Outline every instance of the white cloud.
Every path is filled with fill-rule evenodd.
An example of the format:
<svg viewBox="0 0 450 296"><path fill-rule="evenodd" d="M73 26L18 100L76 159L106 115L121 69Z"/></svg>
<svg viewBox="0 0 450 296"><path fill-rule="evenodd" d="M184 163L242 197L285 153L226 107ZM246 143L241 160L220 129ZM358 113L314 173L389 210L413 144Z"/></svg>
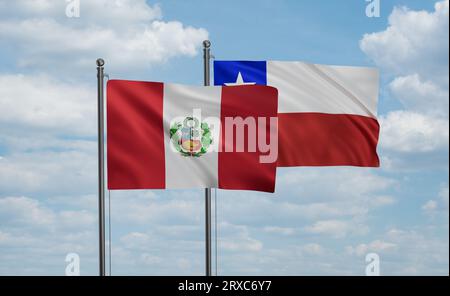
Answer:
<svg viewBox="0 0 450 296"><path fill-rule="evenodd" d="M179 190L171 190L167 192L159 194L150 191L113 191L111 195L114 205L112 208L112 213L119 223L128 223L142 225L149 223L153 223L169 225L177 224L190 225L196 225L202 218L202 201L196 197L202 194L198 191L184 191L181 196Z"/></svg>
<svg viewBox="0 0 450 296"><path fill-rule="evenodd" d="M281 191L288 187L292 190L301 195L303 200L312 199L316 202L319 202L321 197L326 196L326 200L330 202L330 197L334 200L343 200L359 198L363 198L369 195L373 195L391 187L395 184L395 180L377 174L374 169L337 167L332 169L328 168L300 168L280 169L277 180L277 190ZM296 185L292 187L289 186Z"/></svg>
<svg viewBox="0 0 450 296"><path fill-rule="evenodd" d="M422 207L423 210L427 212L433 211L437 209L437 202L433 200L430 200L426 202Z"/></svg>
<svg viewBox="0 0 450 296"><path fill-rule="evenodd" d="M188 229L183 225L174 225L170 227L172 231L166 232L167 227L155 224L150 227L146 224L145 231L133 231L121 236L119 240L113 243L114 262L122 268L113 271L114 274L151 274L155 275L180 274L201 274L202 263L199 257L203 258L203 252L204 243L200 240L204 237L199 235L202 228L196 227ZM177 235L184 229L188 233L184 235Z"/></svg>
<svg viewBox="0 0 450 296"><path fill-rule="evenodd" d="M121 241L128 247L135 248L147 245L149 244L151 240L148 234L137 232L131 232L120 238Z"/></svg>
<svg viewBox="0 0 450 296"><path fill-rule="evenodd" d="M449 90L449 76L448 63L449 47L448 43L449 29L449 0L436 2L434 11L430 12L424 10L418 11L411 10L405 7L396 7L389 17L389 25L386 30L374 33L365 34L360 43L361 49L382 69L385 76L393 78L388 87L388 93L401 102L406 110L392 111L381 117L381 130L380 139L382 147L395 152L415 153L420 158L426 153L448 150L449 134L448 126ZM397 154L384 156L393 164L409 162L396 160L410 156ZM433 161L439 162L443 158L437 158ZM434 160L430 156L429 161Z"/></svg>
<svg viewBox="0 0 450 296"><path fill-rule="evenodd" d="M448 116L448 111L449 103L448 92L432 81L423 81L417 73L409 76L401 76L396 78L390 83L389 87L392 94L403 103L406 108L417 112L425 112L431 115L438 116Z"/></svg>
<svg viewBox="0 0 450 296"><path fill-rule="evenodd" d="M369 231L366 225L356 223L354 224L348 221L336 220L323 220L321 221L316 221L313 225L307 226L303 229L308 233L328 235L337 238L342 238L350 234L365 234Z"/></svg>
<svg viewBox="0 0 450 296"><path fill-rule="evenodd" d="M0 199L0 215L2 218L2 224L24 225L27 226L52 225L56 218L53 211L41 206L37 200L32 199L25 197L4 197Z"/></svg>
<svg viewBox="0 0 450 296"><path fill-rule="evenodd" d="M394 249L398 246L396 244L380 240L375 240L368 244L360 244L354 247L349 246L346 249L349 254L355 254L358 256L363 256L371 252L379 253L383 253Z"/></svg>
<svg viewBox="0 0 450 296"><path fill-rule="evenodd" d="M151 254L145 253L144 252L141 256L141 262L145 263L144 264L153 266L157 264L159 264L163 262L163 260L161 257L155 256Z"/></svg>
<svg viewBox="0 0 450 296"><path fill-rule="evenodd" d="M59 219L62 227L67 227L67 229L73 228L74 229L78 229L81 227L94 227L98 221L98 217L92 212L85 210L76 211L72 210L64 210L59 213Z"/></svg>
<svg viewBox="0 0 450 296"><path fill-rule="evenodd" d="M0 167L0 185L5 193L25 193L33 191L57 191L77 188L86 191L87 188L94 188L96 168L96 143L91 139L96 136L96 102L94 88L82 83L74 83L62 82L47 75L36 75L6 74L0 76L0 145L7 148L10 152L2 156Z"/></svg>
<svg viewBox="0 0 450 296"><path fill-rule="evenodd" d="M227 252L255 252L263 250L263 243L260 241L251 237L250 232L247 226L243 225L235 225L226 222L222 222L219 226L221 235L220 235L218 244L220 249Z"/></svg>
<svg viewBox="0 0 450 296"><path fill-rule="evenodd" d="M348 256L346 259L349 263L353 261L352 257L358 257L364 260L365 254L373 252L378 254L380 258L381 275L444 275L448 274L448 237L438 235L441 229L426 226L424 227L414 227L414 229L404 229L392 228L378 236L378 238L368 243L361 243L354 246L346 246L345 250Z"/></svg>
<svg viewBox="0 0 450 296"><path fill-rule="evenodd" d="M439 191L438 196L434 199L429 200L424 204L422 206L422 210L428 215L435 217L439 214L444 214L444 218L448 226L449 202L449 188L448 184L444 184L446 185L442 185Z"/></svg>
<svg viewBox="0 0 450 296"><path fill-rule="evenodd" d="M269 226L267 226L263 228L265 232L270 233L279 234L287 236L295 234L295 229L290 227Z"/></svg>
<svg viewBox="0 0 450 296"><path fill-rule="evenodd" d="M0 274L8 275L51 274L63 274L65 264L64 260L67 253L74 252L78 253L82 259L82 273L85 275L93 273L93 257L97 249L95 243L95 209L88 209L76 210L63 208L59 209L51 208L36 198L7 196L0 198L0 215L1 219L0 230L0 246L2 250L0 257Z"/></svg>
<svg viewBox="0 0 450 296"><path fill-rule="evenodd" d="M403 152L428 152L447 148L449 141L449 124L448 119L441 118L410 111L394 111L385 116L380 117L381 126L380 145L385 149Z"/></svg>
<svg viewBox="0 0 450 296"><path fill-rule="evenodd" d="M11 154L2 159L0 165L0 185L3 194L9 193L22 194L32 193L73 194L87 194L92 192L96 187L96 164L95 143L84 148L72 149L49 151L36 151L21 153Z"/></svg>
<svg viewBox="0 0 450 296"><path fill-rule="evenodd" d="M267 196L250 192L234 192L220 191L219 207L220 211L219 217L230 223L249 225L260 228L263 224L263 231L272 237L276 235L283 235L290 238L300 235L319 235L323 237L344 237L350 235L358 236L365 234L369 230L367 218L375 209L394 204L396 199L386 192L396 188L397 180L378 175L373 169L347 168L293 168L278 170L276 191L275 196ZM266 221L270 217L270 224Z"/></svg>
<svg viewBox="0 0 450 296"><path fill-rule="evenodd" d="M426 228L411 230L392 228L385 235L385 239L397 246L392 252L391 256L381 256L381 260L385 271L391 274L404 275L413 275L436 274L448 275L449 254L448 250L449 246L448 236L437 235L436 229L430 228ZM448 234L448 227L446 231Z"/></svg>
<svg viewBox="0 0 450 296"><path fill-rule="evenodd" d="M370 200L370 204L374 207L381 207L391 205L395 203L397 201L391 196L377 196L371 199Z"/></svg>
<svg viewBox="0 0 450 296"><path fill-rule="evenodd" d="M323 255L325 251L323 247L319 244L315 243L310 243L305 245L301 248L303 252L309 255Z"/></svg>
<svg viewBox="0 0 450 296"><path fill-rule="evenodd" d="M3 16L0 22L0 37L5 46L14 45L19 65L23 67L45 67L52 73L52 68L70 70L94 68L94 60L101 55L108 63L108 69L112 71L126 71L144 69L155 63L162 63L175 56L195 56L202 41L208 37L208 33L205 29L186 26L177 21L162 21L160 6L150 6L143 0L136 1L126 0L109 1L105 0L81 1L81 9L80 18L69 19L65 15L65 6L63 1L41 1L37 3L28 3L31 1L21 1L9 7L10 1L0 1L5 10L16 9L17 13L12 17Z"/></svg>
<svg viewBox="0 0 450 296"><path fill-rule="evenodd" d="M97 219L93 212L85 209L79 210L64 210L57 211L43 204L36 199L21 196L23 197L4 197L0 198L0 217L2 217L2 225L15 226L20 225L24 227L33 229L38 228L49 230L51 231L57 228L68 231L72 229L79 229L83 230L88 228L94 226Z"/></svg>
<svg viewBox="0 0 450 296"><path fill-rule="evenodd" d="M244 241L234 240L221 240L220 243L220 248L224 250L225 251L233 251L237 252L246 251L259 251L261 250L263 246L261 242L257 240L249 238L248 239Z"/></svg>
<svg viewBox="0 0 450 296"><path fill-rule="evenodd" d="M0 75L0 124L7 125L11 128L17 129L21 129L29 133L37 130L55 133L64 133L72 135L86 135L91 136L96 134L96 97L94 89L84 84L66 83L61 82L48 76L28 76L18 74L14 75Z"/></svg>
<svg viewBox="0 0 450 296"><path fill-rule="evenodd" d="M14 248L28 246L36 242L36 241L37 240L32 237L31 237L15 235L10 234L12 233L4 232L0 230L0 246L7 247L12 247Z"/></svg>
<svg viewBox="0 0 450 296"><path fill-rule="evenodd" d="M408 10L406 7L396 7L389 17L389 25L387 29L383 31L375 33L365 34L360 43L361 49L370 57L374 60L377 65L397 75L414 74L433 74L432 77L443 75L448 76L448 52L449 0L436 2L434 12Z"/></svg>

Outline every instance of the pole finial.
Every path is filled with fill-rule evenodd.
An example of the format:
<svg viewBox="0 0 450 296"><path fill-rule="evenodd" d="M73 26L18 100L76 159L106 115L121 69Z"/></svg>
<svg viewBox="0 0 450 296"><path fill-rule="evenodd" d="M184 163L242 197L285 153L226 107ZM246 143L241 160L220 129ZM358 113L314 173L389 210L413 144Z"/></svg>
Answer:
<svg viewBox="0 0 450 296"><path fill-rule="evenodd" d="M212 43L208 40L204 40L203 43L204 48L210 48L211 44Z"/></svg>
<svg viewBox="0 0 450 296"><path fill-rule="evenodd" d="M96 61L96 65L99 67L105 66L104 65L105 63L103 59L102 58L98 58Z"/></svg>

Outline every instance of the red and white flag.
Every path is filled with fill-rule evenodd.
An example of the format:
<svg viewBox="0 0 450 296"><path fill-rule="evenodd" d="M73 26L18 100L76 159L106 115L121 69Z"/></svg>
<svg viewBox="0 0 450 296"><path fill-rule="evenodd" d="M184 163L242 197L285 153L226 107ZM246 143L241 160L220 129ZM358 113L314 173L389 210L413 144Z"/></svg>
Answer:
<svg viewBox="0 0 450 296"><path fill-rule="evenodd" d="M234 85L247 84L269 85L277 88L279 95L278 117L279 123L279 149L278 166L282 167L299 166L336 166L345 165L352 166L379 167L379 160L376 149L379 135L379 125L377 119L377 108L379 75L377 70L373 68L319 65L301 62L267 61L216 61L214 63L214 85Z"/></svg>
<svg viewBox="0 0 450 296"><path fill-rule="evenodd" d="M153 189L176 188L213 188L251 190L273 192L275 186L276 164L276 154L273 162L261 161L269 153L268 149L270 142L275 143L271 147L277 149L277 130L273 126L272 119L277 117L277 91L274 87L256 86L223 87L219 86L201 87L149 82L118 80L110 80L107 84L107 149L108 189ZM257 135L250 135L249 130L238 130L237 125L232 126L232 131L225 131L227 119L254 124ZM257 141L259 147L255 150L242 148L252 148ZM245 141L242 147L237 147L241 138Z"/></svg>

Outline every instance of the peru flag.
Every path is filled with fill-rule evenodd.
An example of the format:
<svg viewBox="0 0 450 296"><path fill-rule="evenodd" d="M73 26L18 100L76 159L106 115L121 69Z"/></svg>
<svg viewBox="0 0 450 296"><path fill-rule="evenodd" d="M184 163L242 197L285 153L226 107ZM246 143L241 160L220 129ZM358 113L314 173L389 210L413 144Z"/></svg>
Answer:
<svg viewBox="0 0 450 296"><path fill-rule="evenodd" d="M238 141L224 131L226 119L265 118L254 122L258 131L259 140L268 142L277 140L277 130L270 126L270 118L277 118L277 89L266 86L251 86L223 87L219 86L201 87L151 82L116 80L109 80L107 84L107 145L108 189L153 189L176 188L213 188L251 190L273 192L275 184L276 160L269 163L260 161L266 152L232 149ZM246 147L251 144L245 142Z"/></svg>
<svg viewBox="0 0 450 296"><path fill-rule="evenodd" d="M379 77L377 69L360 67L332 66L312 64L300 62L264 61L214 61L214 85L269 85L277 88L279 96L278 115L279 119L279 149L278 166L282 167L299 166L348 166L379 167L379 160L376 150L379 133L379 126L377 118L378 83Z"/></svg>

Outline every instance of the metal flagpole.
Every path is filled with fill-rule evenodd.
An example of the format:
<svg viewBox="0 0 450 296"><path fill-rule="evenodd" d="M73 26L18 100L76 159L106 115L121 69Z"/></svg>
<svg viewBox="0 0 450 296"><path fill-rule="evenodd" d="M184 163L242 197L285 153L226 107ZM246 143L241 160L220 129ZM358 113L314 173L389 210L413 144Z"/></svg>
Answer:
<svg viewBox="0 0 450 296"><path fill-rule="evenodd" d="M104 66L105 63L103 59L99 58L96 62L97 67L98 105L98 157L99 197L98 203L99 215L99 276L105 276L105 228L105 191L104 168Z"/></svg>
<svg viewBox="0 0 450 296"><path fill-rule="evenodd" d="M211 258L212 250L211 221L211 188L206 188L205 191L205 250L206 276L212 276L212 262ZM204 85L209 87L210 83L210 50L211 42L208 40L203 41L204 75Z"/></svg>

